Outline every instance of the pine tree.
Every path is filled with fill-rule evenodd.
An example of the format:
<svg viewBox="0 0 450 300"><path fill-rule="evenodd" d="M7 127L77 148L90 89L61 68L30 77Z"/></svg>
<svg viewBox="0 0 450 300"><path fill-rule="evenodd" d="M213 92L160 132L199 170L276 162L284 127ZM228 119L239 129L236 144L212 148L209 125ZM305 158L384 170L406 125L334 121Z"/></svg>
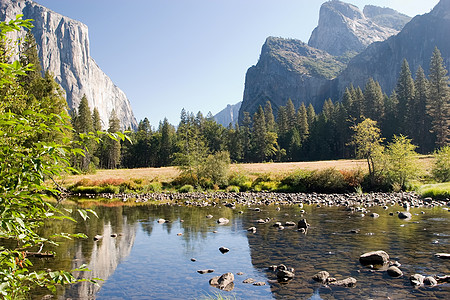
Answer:
<svg viewBox="0 0 450 300"><path fill-rule="evenodd" d="M288 130L289 132L289 130L294 128L296 124L296 112L295 107L291 99L288 99L287 103L286 104L286 114Z"/></svg>
<svg viewBox="0 0 450 300"><path fill-rule="evenodd" d="M308 122L309 127L311 128L316 119L316 114L314 108L311 103L308 106L307 110Z"/></svg>
<svg viewBox="0 0 450 300"><path fill-rule="evenodd" d="M398 103L398 124L399 128L398 133L402 134L406 134L411 136L415 124L414 113L415 115L413 102L415 91L414 83L408 63L406 59L404 59L401 67L401 71L397 82L396 91Z"/></svg>
<svg viewBox="0 0 450 300"><path fill-rule="evenodd" d="M275 119L273 113L272 107L270 101L267 101L264 108L264 112L266 124L267 131L270 132L274 132L276 131L275 127L276 127Z"/></svg>
<svg viewBox="0 0 450 300"><path fill-rule="evenodd" d="M252 124L250 116L248 112L244 112L244 116L242 124L241 128L240 126L240 131L242 143L242 153L243 159L245 162L249 162L251 157L251 128Z"/></svg>
<svg viewBox="0 0 450 300"><path fill-rule="evenodd" d="M297 117L298 131L300 138L301 142L304 142L307 138L309 134L309 130L308 117L307 110L305 105L304 102L302 102L298 111L297 112Z"/></svg>
<svg viewBox="0 0 450 300"><path fill-rule="evenodd" d="M384 107L385 105L385 117L383 123L383 131L382 129L383 136L389 140L395 135L393 134L399 134L398 103L397 94L394 89L390 97L386 97Z"/></svg>
<svg viewBox="0 0 450 300"><path fill-rule="evenodd" d="M94 109L92 118L93 122L93 129L95 133L102 130L101 120L99 112L96 106Z"/></svg>
<svg viewBox="0 0 450 300"><path fill-rule="evenodd" d="M365 102L364 116L378 122L384 118L384 98L383 93L381 87L378 82L374 81L373 78L370 78L367 83L364 90L364 98Z"/></svg>
<svg viewBox="0 0 450 300"><path fill-rule="evenodd" d="M432 128L430 116L426 113L427 109L427 104L429 100L429 83L426 77L423 69L420 65L416 73L415 86L414 107L415 105L414 112L415 110L414 120L416 120L415 133L411 136L413 140L418 146L418 151L421 153L428 153L432 151L434 147L433 135L431 133Z"/></svg>
<svg viewBox="0 0 450 300"><path fill-rule="evenodd" d="M267 132L265 119L264 112L260 105L258 109L255 113L253 117L252 136L252 142L254 157L257 162L264 162L266 158L266 150L267 146L266 144L267 140L266 135L267 137Z"/></svg>
<svg viewBox="0 0 450 300"><path fill-rule="evenodd" d="M121 145L119 141L108 137L106 140L106 168L110 169L114 169L118 167L120 163L121 149ZM114 133L120 131L120 121L117 116L115 110L113 109L110 116L109 120L109 124L108 133Z"/></svg>
<svg viewBox="0 0 450 300"><path fill-rule="evenodd" d="M159 131L161 135L161 139L159 144L158 157L159 166L169 166L172 160L174 149L175 134L175 130L172 125L171 126L166 117L162 122L159 127Z"/></svg>
<svg viewBox="0 0 450 300"><path fill-rule="evenodd" d="M442 147L448 144L450 140L449 132L450 118L450 104L449 79L447 75L447 71L443 63L443 60L440 52L437 47L436 47L433 53L430 64L429 80L430 84L429 89L429 100L427 106L427 111L431 118L433 132L436 136L436 146Z"/></svg>
<svg viewBox="0 0 450 300"><path fill-rule="evenodd" d="M78 111L76 119L75 118L74 128L77 134L87 134L93 132L93 120L88 101L85 95L82 98L78 107ZM84 155L76 159L75 166L79 167L83 171L88 171L94 149L94 141L90 140L86 140L82 146Z"/></svg>

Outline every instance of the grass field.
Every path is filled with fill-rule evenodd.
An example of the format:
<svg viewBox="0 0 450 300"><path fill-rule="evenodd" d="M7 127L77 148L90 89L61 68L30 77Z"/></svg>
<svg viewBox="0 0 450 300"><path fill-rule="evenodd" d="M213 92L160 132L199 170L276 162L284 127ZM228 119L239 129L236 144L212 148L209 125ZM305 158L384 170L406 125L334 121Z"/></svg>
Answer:
<svg viewBox="0 0 450 300"><path fill-rule="evenodd" d="M231 172L238 172L251 178L255 178L262 174L270 174L274 176L281 176L299 169L308 170L317 170L329 168L335 168L339 170L350 170L359 169L366 170L367 165L365 160L335 160L331 161L303 162L281 163L263 163L241 164L232 164L230 168ZM96 180L115 179L129 180L130 179L145 179L149 181L153 181L168 182L178 176L179 170L175 167L164 167L160 168L121 169L111 170L99 170L94 174L76 175L68 176L61 181L65 185L70 185L82 179ZM428 156L418 156L419 164L425 172L429 172L432 162L432 157Z"/></svg>

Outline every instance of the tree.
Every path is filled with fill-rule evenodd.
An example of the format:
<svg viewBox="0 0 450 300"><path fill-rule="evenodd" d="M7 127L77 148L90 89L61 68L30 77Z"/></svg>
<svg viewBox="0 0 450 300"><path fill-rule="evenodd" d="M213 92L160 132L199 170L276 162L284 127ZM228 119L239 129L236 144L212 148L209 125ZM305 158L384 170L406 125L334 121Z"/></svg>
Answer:
<svg viewBox="0 0 450 300"><path fill-rule="evenodd" d="M266 127L268 132L274 132L276 131L275 127L276 127L275 119L273 113L272 107L270 101L267 101L264 108L264 114L266 123Z"/></svg>
<svg viewBox="0 0 450 300"><path fill-rule="evenodd" d="M114 169L118 167L120 162L121 150L121 145L117 137L115 139L116 132L120 132L120 121L117 116L114 109L113 109L110 116L109 121L109 126L108 131L114 138L108 137L106 139L106 149L105 155L106 163L105 167L109 169Z"/></svg>
<svg viewBox="0 0 450 300"><path fill-rule="evenodd" d="M388 162L388 178L392 186L397 186L403 190L406 190L408 182L413 179L418 177L419 169L416 160L417 153L415 152L416 146L412 144L410 139L408 139L404 136L400 135L401 136L394 136L393 141L389 143L386 150Z"/></svg>
<svg viewBox="0 0 450 300"><path fill-rule="evenodd" d="M63 128L71 128L68 114L64 111L58 114L52 112L52 107L43 112L30 109L23 111L13 112L0 104L0 131L2 135L0 142L0 213L1 217L0 236L1 241L11 241L0 246L0 293L3 299L27 299L31 290L38 287L46 287L54 292L57 285L72 283L77 281L70 272L35 268L31 270L32 263L27 256L29 251L46 251L49 244L56 244L54 238L47 238L40 235L46 221L51 220L72 219L65 215L63 211L46 201L44 194L59 196L59 191L48 184L44 184L45 179L51 180L64 173L72 171L69 167L69 158L73 154L70 145L62 144L57 140L43 140L38 138L54 131L60 132L62 141L69 144L69 137ZM23 90L17 89L20 75L25 77L31 66L22 66L18 60L12 63L5 61L0 65L0 103L4 104L5 97L17 96L14 100L19 102L27 98ZM19 31L22 26L31 30L30 20L21 20L19 16L9 22L0 22L0 44L7 46L6 34L10 32ZM83 235L69 235L55 232L49 236L70 238ZM87 217L86 211L80 210L82 216Z"/></svg>
<svg viewBox="0 0 450 300"><path fill-rule="evenodd" d="M419 147L419 151L422 153L428 153L432 151L434 144L433 138L431 134L431 120L429 114L427 114L427 104L429 101L429 83L424 73L424 71L420 65L416 73L414 103L413 101L415 115L414 113L413 118L417 124L412 128L416 128L411 136L413 140Z"/></svg>
<svg viewBox="0 0 450 300"><path fill-rule="evenodd" d="M369 172L369 176L373 185L375 183L376 175L380 170L378 170L379 165L377 164L383 152L382 140L380 130L377 126L377 122L372 120L368 118L356 125L352 127L355 133L354 133L351 144L355 145L356 149L357 157L360 158L366 159L368 167Z"/></svg>
<svg viewBox="0 0 450 300"><path fill-rule="evenodd" d="M175 130L169 123L166 117L163 121L159 127L159 131L161 135L160 147L158 152L159 162L159 166L169 166L173 158L174 147L176 135Z"/></svg>
<svg viewBox="0 0 450 300"><path fill-rule="evenodd" d="M365 100L364 116L373 120L377 121L381 121L384 117L384 98L383 93L381 87L378 82L374 81L373 78L370 78L367 83L364 90L364 102Z"/></svg>
<svg viewBox="0 0 450 300"><path fill-rule="evenodd" d="M302 102L298 111L297 112L297 120L298 130L300 137L301 142L304 142L307 138L309 134L309 127L307 110L305 104Z"/></svg>
<svg viewBox="0 0 450 300"><path fill-rule="evenodd" d="M86 96L84 95L82 98L78 107L78 111L74 124L75 130L77 134L81 134L81 138L94 131L93 130L93 120L92 116ZM88 171L90 166L91 158L94 148L94 143L92 140L86 142L81 154L75 158L75 166L79 168L82 171Z"/></svg>
<svg viewBox="0 0 450 300"><path fill-rule="evenodd" d="M397 95L398 105L398 120L399 132L405 134L411 135L415 124L414 115L414 108L413 102L415 91L414 83L408 63L405 58L402 63L401 69L395 90Z"/></svg>
<svg viewBox="0 0 450 300"><path fill-rule="evenodd" d="M445 146L435 152L434 157L435 155L435 160L433 164L432 171L433 176L437 181L442 182L449 182L450 180L450 146Z"/></svg>
<svg viewBox="0 0 450 300"><path fill-rule="evenodd" d="M436 47L433 53L430 64L429 81L429 100L427 106L427 112L430 116L432 121L432 130L436 137L436 144L438 147L442 147L448 144L450 140L450 132L449 128L450 124L450 102L449 79L447 75L447 71L444 66L441 54L438 48Z"/></svg>

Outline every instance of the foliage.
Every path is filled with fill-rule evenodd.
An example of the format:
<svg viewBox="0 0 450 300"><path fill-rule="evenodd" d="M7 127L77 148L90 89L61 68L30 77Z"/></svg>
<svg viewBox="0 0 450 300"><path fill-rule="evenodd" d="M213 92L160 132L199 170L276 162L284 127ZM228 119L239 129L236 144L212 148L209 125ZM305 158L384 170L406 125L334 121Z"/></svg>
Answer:
<svg viewBox="0 0 450 300"><path fill-rule="evenodd" d="M450 180L450 146L445 146L435 152L435 160L432 169L432 174L435 179L439 182L449 182Z"/></svg>
<svg viewBox="0 0 450 300"><path fill-rule="evenodd" d="M443 199L450 198L450 182L445 182L447 183L432 184L424 185L419 188L418 193L423 197L430 197L434 198Z"/></svg>
<svg viewBox="0 0 450 300"><path fill-rule="evenodd" d="M411 144L411 140L403 136L394 136L393 141L387 145L386 153L388 162L387 173L387 179L391 185L398 185L402 190L406 190L408 182L418 177L419 173L419 169L418 164L415 158L418 154L415 152L416 146Z"/></svg>
<svg viewBox="0 0 450 300"><path fill-rule="evenodd" d="M334 168L326 168L328 169L318 170L314 171L309 178L309 191L328 193L332 193L345 192L349 190L348 186L347 186L342 173Z"/></svg>
<svg viewBox="0 0 450 300"><path fill-rule="evenodd" d="M309 179L311 176L311 172L303 170L298 170L287 176L281 180L281 185L287 190L285 191L294 192L307 192L309 185Z"/></svg>
<svg viewBox="0 0 450 300"><path fill-rule="evenodd" d="M187 193L194 192L195 189L194 188L192 185L182 185L184 186L180 187L178 191L181 193Z"/></svg>

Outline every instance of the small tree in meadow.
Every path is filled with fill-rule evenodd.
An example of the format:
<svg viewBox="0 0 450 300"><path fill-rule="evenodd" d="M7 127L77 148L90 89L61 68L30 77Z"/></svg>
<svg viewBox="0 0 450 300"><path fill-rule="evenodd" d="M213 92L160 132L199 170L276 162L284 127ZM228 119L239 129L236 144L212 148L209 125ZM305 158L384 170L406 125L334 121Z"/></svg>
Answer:
<svg viewBox="0 0 450 300"><path fill-rule="evenodd" d="M440 182L446 182L450 181L450 146L445 146L436 151L435 154L435 159L432 170L432 174L435 179Z"/></svg>

